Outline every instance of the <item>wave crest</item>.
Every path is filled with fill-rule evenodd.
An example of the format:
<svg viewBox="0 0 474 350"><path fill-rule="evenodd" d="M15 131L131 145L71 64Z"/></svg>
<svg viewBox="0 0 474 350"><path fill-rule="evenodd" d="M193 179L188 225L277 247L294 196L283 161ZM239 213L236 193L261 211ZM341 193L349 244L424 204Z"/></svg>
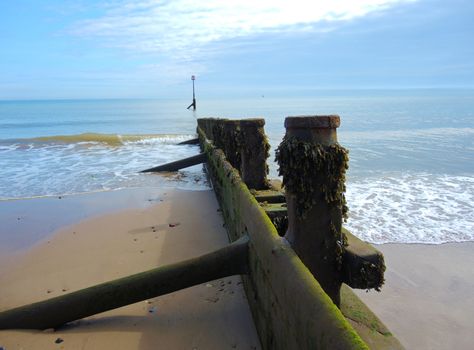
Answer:
<svg viewBox="0 0 474 350"><path fill-rule="evenodd" d="M80 133L82 134L66 135L58 135L37 137L29 139L23 139L22 141L44 142L49 143L99 143L106 144L110 146L119 146L131 143L164 143L168 144L177 143L195 137L194 135L184 134L123 134L125 135L117 134L87 133Z"/></svg>

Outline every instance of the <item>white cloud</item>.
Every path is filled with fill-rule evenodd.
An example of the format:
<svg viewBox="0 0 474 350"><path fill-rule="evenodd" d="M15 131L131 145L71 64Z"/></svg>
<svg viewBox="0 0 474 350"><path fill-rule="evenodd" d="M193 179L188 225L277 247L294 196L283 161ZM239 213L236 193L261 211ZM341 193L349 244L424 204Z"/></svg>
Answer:
<svg viewBox="0 0 474 350"><path fill-rule="evenodd" d="M104 3L104 13L100 16L79 21L72 27L72 33L81 37L99 39L107 46L129 50L136 53L149 53L160 56L164 61L190 63L198 56L202 57L223 49L222 44L231 39L247 37L252 35L275 32L280 33L299 32L311 30L325 31L331 28L327 24L354 19L376 11L384 10L400 3L411 2L416 0L261 0L208 0L204 1L188 0L173 0L169 1L155 0L121 0Z"/></svg>
<svg viewBox="0 0 474 350"><path fill-rule="evenodd" d="M120 47L124 47L146 51L166 52L204 45L212 42L272 31L293 31L301 28L305 29L322 21L342 21L360 17L372 12L382 10L399 3L407 2L411 0L319 0L249 0L210 0L206 1L184 0L163 1L159 0L150 0L144 1L130 0L109 3L104 14L98 18L82 20L75 25L73 33L83 36L101 37Z"/></svg>

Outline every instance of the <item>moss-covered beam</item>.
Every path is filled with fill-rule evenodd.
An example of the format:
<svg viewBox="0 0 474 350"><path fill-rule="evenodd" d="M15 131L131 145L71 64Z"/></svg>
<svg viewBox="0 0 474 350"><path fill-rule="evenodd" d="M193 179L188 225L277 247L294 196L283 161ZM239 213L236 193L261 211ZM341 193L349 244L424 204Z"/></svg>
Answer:
<svg viewBox="0 0 474 350"><path fill-rule="evenodd" d="M285 203L286 201L284 193L282 191L270 190L272 189L268 190L251 191L252 193L258 202L277 203Z"/></svg>
<svg viewBox="0 0 474 350"><path fill-rule="evenodd" d="M47 300L0 312L0 329L43 329L56 328L69 322L151 298L166 294L213 280L233 275L248 273L248 247L249 241L246 235L235 242L223 248L196 258L173 264L160 267L147 271L101 284Z"/></svg>
<svg viewBox="0 0 474 350"><path fill-rule="evenodd" d="M371 245L361 240L353 235L347 230L343 228L343 232L347 239L347 245L343 257L343 266L342 270L344 283L353 288L362 289L374 289L379 291L384 282L384 273L386 268L385 266L383 254Z"/></svg>

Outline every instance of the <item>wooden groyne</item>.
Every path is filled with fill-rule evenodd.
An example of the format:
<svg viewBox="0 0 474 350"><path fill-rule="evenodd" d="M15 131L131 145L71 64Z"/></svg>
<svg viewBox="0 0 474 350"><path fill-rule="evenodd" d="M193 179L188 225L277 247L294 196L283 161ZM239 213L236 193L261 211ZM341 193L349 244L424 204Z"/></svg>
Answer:
<svg viewBox="0 0 474 350"><path fill-rule="evenodd" d="M384 262L382 254L368 244L358 239L341 226L346 211L344 195L344 176L348 155L337 143L336 129L340 122L337 116L286 118L287 133L277 152L284 183L287 187L285 192L267 180L268 143L265 136L263 119L244 120L240 121L208 118L198 120L198 133L202 148L207 156L207 169L223 212L230 239L235 240L244 235L249 235L249 274L242 277L263 348L268 349L399 349L403 348L382 323L347 286L365 289L379 289L383 283ZM245 156L255 157L251 160L265 166L245 167Z"/></svg>
<svg viewBox="0 0 474 350"><path fill-rule="evenodd" d="M261 119L232 120L208 118L198 120L197 132L202 154L189 159L162 166L151 168L146 171L174 171L180 168L203 162L221 207L231 245L202 256L119 279L36 303L0 312L0 328L42 329L58 327L66 323L101 312L226 276L241 275L263 349L402 349L401 345L380 321L349 288L378 289L382 286L385 267L382 254L368 244L356 238L341 226L347 211L344 195L345 175L348 158L346 150L338 144L336 130L340 122L338 116L312 116L308 117L288 117L285 122L287 134L276 152L284 184L267 180L269 147L264 130L265 121Z"/></svg>

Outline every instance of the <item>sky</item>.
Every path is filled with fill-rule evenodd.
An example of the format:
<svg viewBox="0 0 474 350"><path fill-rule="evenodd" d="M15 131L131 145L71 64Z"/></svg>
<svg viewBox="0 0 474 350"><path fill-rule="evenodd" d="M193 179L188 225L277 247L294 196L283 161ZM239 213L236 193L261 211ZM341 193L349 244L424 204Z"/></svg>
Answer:
<svg viewBox="0 0 474 350"><path fill-rule="evenodd" d="M190 75L196 75L196 92L207 97L308 95L317 90L432 88L474 88L474 0L309 0L196 1L186 0L161 1L157 0L42 0L0 1L0 99L131 98L175 98L188 97L191 84Z"/></svg>

